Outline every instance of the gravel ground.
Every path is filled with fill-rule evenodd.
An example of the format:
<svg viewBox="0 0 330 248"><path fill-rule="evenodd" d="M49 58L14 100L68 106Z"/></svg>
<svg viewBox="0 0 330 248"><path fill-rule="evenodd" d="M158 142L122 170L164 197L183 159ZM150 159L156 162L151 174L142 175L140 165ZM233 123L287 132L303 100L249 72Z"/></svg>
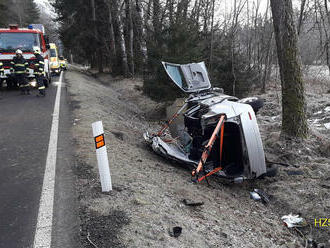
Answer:
<svg viewBox="0 0 330 248"><path fill-rule="evenodd" d="M100 74L98 79L70 69L65 74L74 114L74 138L76 142L76 162L77 188L79 193L81 224L81 238L83 247L233 247L305 247L309 238L309 248L316 244L310 241L315 240L319 246L330 247L330 227L314 227L314 218L330 218L330 159L329 131L324 127L330 95L314 92L308 93L308 100L312 102L309 107L309 121L311 125L311 135L305 144L297 142L285 143L279 138L280 124L279 90L272 87L268 94L261 95L267 100L265 106L259 114L259 122L266 153L268 159L293 164L298 167L281 167L277 177L238 184L232 184L214 177L210 178L209 188L205 183L195 184L190 181L190 170L157 156L144 142L142 135L146 129L155 129L165 112L164 105L157 104L141 94L142 81L137 80L115 79ZM98 120L103 121L114 190L110 193L101 193L91 128L91 123ZM309 223L308 227L292 230L284 226L281 220L281 215L300 213ZM259 188L271 195L271 202L267 206L249 199L249 191ZM177 238L170 236L170 230L176 226L182 227L182 234ZM183 204L184 199L203 202L202 206L192 207ZM303 175L288 175L287 171L302 170Z"/></svg>

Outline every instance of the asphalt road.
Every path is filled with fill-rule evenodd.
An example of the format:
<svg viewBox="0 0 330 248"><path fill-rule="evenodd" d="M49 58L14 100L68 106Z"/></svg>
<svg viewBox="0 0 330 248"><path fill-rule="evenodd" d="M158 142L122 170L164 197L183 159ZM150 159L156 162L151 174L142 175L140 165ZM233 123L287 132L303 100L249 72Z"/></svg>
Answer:
<svg viewBox="0 0 330 248"><path fill-rule="evenodd" d="M44 174L54 107L58 77L54 77L52 85L48 88L46 97L36 97L37 91L33 91L31 95L20 95L18 91L0 91L0 248L12 248L33 247L34 238L39 208L39 204ZM73 159L73 144L71 138L71 125L72 121L67 93L64 80L63 79L61 97L56 169L55 190L52 236L52 247L79 247L79 227L77 213L77 206L75 201L74 176L72 171Z"/></svg>

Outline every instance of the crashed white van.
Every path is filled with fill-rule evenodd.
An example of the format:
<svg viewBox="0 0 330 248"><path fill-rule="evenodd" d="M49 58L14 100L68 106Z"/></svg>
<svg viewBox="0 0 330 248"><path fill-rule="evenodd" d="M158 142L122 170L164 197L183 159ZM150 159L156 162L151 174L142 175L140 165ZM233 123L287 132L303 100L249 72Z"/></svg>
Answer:
<svg viewBox="0 0 330 248"><path fill-rule="evenodd" d="M263 101L257 97L251 98L239 99L235 97L223 94L223 90L218 88L212 88L204 62L198 63L184 64L184 65L162 62L163 66L171 80L186 93L190 93L190 96L186 100L184 105L161 129L158 133L151 134L147 132L143 135L145 139L155 152L167 158L182 162L189 165L193 166L194 170L192 174L197 179L204 178L212 174L231 179L253 179L267 174L267 172L263 147L255 114L263 105ZM179 139L170 139L165 135L165 131L173 121L182 112L184 119L184 132Z"/></svg>

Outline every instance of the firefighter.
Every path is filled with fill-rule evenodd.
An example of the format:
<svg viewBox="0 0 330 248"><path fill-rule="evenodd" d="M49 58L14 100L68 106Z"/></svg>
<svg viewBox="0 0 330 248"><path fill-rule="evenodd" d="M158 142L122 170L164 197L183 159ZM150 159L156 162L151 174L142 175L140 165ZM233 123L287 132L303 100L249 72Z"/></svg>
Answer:
<svg viewBox="0 0 330 248"><path fill-rule="evenodd" d="M44 96L46 95L44 81L44 59L40 54L40 49L39 47L35 47L34 50L34 54L36 58L36 61L34 65L34 74L37 82L39 93L37 96Z"/></svg>
<svg viewBox="0 0 330 248"><path fill-rule="evenodd" d="M16 57L15 55L12 61L11 60L12 67L11 71L14 72L15 78L15 79L21 90L21 94L30 94L30 89L28 83L26 79L26 74L28 71L27 67L28 67L29 64L28 63L23 56L23 52L22 51L18 49L16 52Z"/></svg>

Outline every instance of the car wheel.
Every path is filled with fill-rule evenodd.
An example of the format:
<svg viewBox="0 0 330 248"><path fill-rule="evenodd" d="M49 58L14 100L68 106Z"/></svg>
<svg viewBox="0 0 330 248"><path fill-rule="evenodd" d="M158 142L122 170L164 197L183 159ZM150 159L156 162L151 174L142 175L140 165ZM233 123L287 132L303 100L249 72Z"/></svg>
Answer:
<svg viewBox="0 0 330 248"><path fill-rule="evenodd" d="M238 101L238 102L248 104L252 107L255 113L257 113L261 107L262 108L264 105L264 100L262 98L256 97L246 97L248 98L244 98Z"/></svg>
<svg viewBox="0 0 330 248"><path fill-rule="evenodd" d="M14 89L15 84L13 80L11 79L7 79L6 81L7 85L7 89L9 90Z"/></svg>

